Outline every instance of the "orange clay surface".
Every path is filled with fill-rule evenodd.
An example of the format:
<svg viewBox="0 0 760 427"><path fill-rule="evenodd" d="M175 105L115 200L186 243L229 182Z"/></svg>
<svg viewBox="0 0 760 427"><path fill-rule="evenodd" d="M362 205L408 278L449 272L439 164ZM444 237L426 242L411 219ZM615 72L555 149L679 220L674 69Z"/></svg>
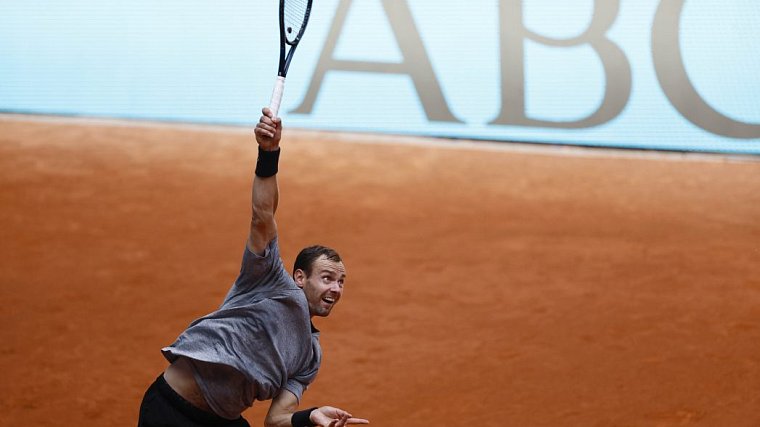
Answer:
<svg viewBox="0 0 760 427"><path fill-rule="evenodd" d="M760 161L749 159L543 148L499 149L490 144L447 143L419 145L409 138L286 131L281 165L278 221L284 260L289 267L300 247L317 242L336 247L345 259L349 275L343 300L329 318L314 320L322 332L324 362L318 378L306 394L302 407L329 404L347 409L378 427L479 426L549 427L654 426L760 427ZM248 130L0 116L0 426L135 426L142 392L167 365L158 349L172 342L189 322L217 307L237 273L248 226L255 145ZM262 426L268 402L258 402L245 415L254 426Z"/></svg>

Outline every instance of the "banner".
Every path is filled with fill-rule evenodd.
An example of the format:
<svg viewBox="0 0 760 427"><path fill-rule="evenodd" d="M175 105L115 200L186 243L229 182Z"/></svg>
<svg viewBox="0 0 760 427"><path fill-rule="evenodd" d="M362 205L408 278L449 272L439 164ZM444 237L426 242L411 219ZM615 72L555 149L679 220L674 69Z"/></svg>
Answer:
<svg viewBox="0 0 760 427"><path fill-rule="evenodd" d="M458 138L653 149L760 154L760 3L754 0L475 0L468 2L443 2L439 0L316 0L311 20L290 68L281 113L289 127L423 135ZM260 106L267 105L276 75L278 50L277 1L109 0L32 1L10 0L0 3L0 111L252 125L258 120Z"/></svg>

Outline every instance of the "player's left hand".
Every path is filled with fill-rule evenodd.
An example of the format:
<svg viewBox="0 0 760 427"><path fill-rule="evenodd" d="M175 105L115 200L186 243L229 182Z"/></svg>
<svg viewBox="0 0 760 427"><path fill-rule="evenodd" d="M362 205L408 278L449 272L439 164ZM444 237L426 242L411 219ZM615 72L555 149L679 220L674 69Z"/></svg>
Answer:
<svg viewBox="0 0 760 427"><path fill-rule="evenodd" d="M358 418L354 418L350 413L338 408L327 406L323 406L311 412L310 417L311 422L319 426L326 427L342 427L348 424L369 424L369 420Z"/></svg>

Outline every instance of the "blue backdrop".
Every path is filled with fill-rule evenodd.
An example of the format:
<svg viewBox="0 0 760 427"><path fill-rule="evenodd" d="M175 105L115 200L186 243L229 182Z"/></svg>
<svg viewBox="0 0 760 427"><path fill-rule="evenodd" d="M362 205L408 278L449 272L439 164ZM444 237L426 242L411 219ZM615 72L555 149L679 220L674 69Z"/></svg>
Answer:
<svg viewBox="0 0 760 427"><path fill-rule="evenodd" d="M517 141L760 154L760 3L754 0L476 0L469 2L442 2L438 0L317 0L307 32L290 69L281 113L290 127L379 132ZM268 103L277 70L277 1L256 2L235 0L70 0L0 1L0 110L5 111L241 124L255 123L261 106Z"/></svg>

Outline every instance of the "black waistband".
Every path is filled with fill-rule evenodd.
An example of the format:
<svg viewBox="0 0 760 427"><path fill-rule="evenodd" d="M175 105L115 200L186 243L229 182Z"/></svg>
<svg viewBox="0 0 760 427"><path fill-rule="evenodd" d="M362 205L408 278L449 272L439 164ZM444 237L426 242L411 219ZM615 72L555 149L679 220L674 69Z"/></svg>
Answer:
<svg viewBox="0 0 760 427"><path fill-rule="evenodd" d="M172 405L190 419L201 424L212 426L224 426L233 423L238 420L230 420L219 416L213 413L204 410L197 407L185 399L180 395L167 383L162 374L157 379L154 384L161 395L171 402Z"/></svg>

